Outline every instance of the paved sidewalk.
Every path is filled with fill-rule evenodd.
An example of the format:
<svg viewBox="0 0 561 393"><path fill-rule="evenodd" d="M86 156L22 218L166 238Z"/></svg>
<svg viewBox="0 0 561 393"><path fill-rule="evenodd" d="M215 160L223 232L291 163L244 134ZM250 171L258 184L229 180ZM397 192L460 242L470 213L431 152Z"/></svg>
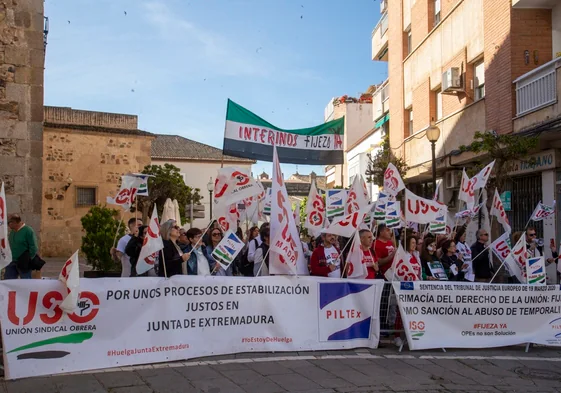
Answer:
<svg viewBox="0 0 561 393"><path fill-rule="evenodd" d="M561 392L561 351L548 348L534 348L527 355L522 347L511 347L498 350L472 350L405 352L400 354L390 346L378 350L334 351L293 353L242 354L201 359L191 361L104 370L83 374L62 375L3 382L0 386L0 392L19 393L27 392L32 393L179 393L206 392L210 393L341 392Z"/></svg>

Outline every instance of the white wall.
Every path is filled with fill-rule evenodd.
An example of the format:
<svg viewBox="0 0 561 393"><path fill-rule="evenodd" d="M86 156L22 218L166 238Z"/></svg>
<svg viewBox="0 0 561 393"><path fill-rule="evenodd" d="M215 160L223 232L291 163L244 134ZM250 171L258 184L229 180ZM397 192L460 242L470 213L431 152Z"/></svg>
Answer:
<svg viewBox="0 0 561 393"><path fill-rule="evenodd" d="M557 4L552 10L552 46L553 58L557 58L557 53L561 53L561 4Z"/></svg>
<svg viewBox="0 0 561 393"><path fill-rule="evenodd" d="M184 179L187 186L200 189L200 194L203 198L201 202L205 207L205 219L195 219L193 222L193 226L203 229L208 225L210 218L210 203L209 193L207 189L207 184L212 176L213 183L216 178L218 169L220 169L220 162L215 162L211 163L207 162L185 161L169 161L153 160L152 165L162 165L166 163L172 164L179 168L181 173L185 174ZM251 175L251 164L230 164L225 161L224 166L234 166L246 169L248 169Z"/></svg>
<svg viewBox="0 0 561 393"><path fill-rule="evenodd" d="M376 154L382 139L380 130L378 130L347 153L347 179L349 179L356 174L361 174L364 178L367 169L369 160L368 161L367 153ZM367 183L371 200L377 200L379 189L377 185Z"/></svg>

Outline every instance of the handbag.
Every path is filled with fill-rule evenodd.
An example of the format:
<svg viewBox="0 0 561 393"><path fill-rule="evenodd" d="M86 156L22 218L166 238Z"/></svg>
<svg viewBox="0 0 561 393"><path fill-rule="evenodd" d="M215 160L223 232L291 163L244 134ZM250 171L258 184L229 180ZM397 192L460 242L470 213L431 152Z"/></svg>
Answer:
<svg viewBox="0 0 561 393"><path fill-rule="evenodd" d="M28 271L32 269L30 269L31 261L30 254L28 250L26 250L19 256L16 262L16 266L18 270L23 271Z"/></svg>
<svg viewBox="0 0 561 393"><path fill-rule="evenodd" d="M30 266L31 270L33 270L40 271L43 266L44 266L46 262L37 254L36 254L32 260L31 259Z"/></svg>

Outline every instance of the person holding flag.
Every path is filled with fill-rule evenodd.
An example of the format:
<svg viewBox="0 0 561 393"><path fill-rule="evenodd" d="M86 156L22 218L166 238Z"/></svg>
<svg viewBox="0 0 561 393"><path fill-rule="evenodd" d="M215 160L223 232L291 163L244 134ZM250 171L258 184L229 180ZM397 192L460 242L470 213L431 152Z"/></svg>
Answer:
<svg viewBox="0 0 561 393"><path fill-rule="evenodd" d="M375 254L378 259L378 263L381 273L385 274L387 270L391 267L396 251L396 249L393 237L393 231L384 224L380 224L378 227L378 235L375 241L374 250L375 248Z"/></svg>
<svg viewBox="0 0 561 393"><path fill-rule="evenodd" d="M183 253L177 243L179 236L179 228L174 220L168 220L160 226L160 233L163 243L163 249L159 253L160 267L157 274L162 277L166 276L170 277L183 274L183 265L190 257L192 253Z"/></svg>
<svg viewBox="0 0 561 393"><path fill-rule="evenodd" d="M373 246L373 235L371 231L367 229L359 229L360 244L360 248L363 254L362 259L362 263L366 266L367 274L366 279L375 279L380 269L379 268L378 263Z"/></svg>
<svg viewBox="0 0 561 393"><path fill-rule="evenodd" d="M310 262L311 276L318 276L338 278L342 277L341 270L341 257L340 259L341 252L336 246L336 235L328 233L321 234L322 240L322 244L317 247L312 254Z"/></svg>

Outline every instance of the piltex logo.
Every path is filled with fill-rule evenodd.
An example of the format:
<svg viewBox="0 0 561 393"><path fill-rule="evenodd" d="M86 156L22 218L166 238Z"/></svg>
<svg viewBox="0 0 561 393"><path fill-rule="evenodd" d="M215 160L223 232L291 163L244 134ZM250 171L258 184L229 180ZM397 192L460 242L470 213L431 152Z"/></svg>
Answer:
<svg viewBox="0 0 561 393"><path fill-rule="evenodd" d="M559 332L554 335L555 338L561 338L561 318L559 318L552 320L549 324L553 330L557 331Z"/></svg>
<svg viewBox="0 0 561 393"><path fill-rule="evenodd" d="M92 292L84 291L80 293L80 298L78 304L79 311L67 315L72 322L79 324L84 324L92 321L98 315L100 302L98 296ZM20 326L24 326L30 324L35 318L39 297L39 293L35 291L30 292L25 316L22 318L16 314L16 291L10 291L8 297L8 304L7 315L9 320L13 325ZM63 315L63 312L58 305L63 301L64 296L61 292L55 291L48 291L41 299L42 306L50 312L39 313L39 318L43 324L51 325L59 322Z"/></svg>

